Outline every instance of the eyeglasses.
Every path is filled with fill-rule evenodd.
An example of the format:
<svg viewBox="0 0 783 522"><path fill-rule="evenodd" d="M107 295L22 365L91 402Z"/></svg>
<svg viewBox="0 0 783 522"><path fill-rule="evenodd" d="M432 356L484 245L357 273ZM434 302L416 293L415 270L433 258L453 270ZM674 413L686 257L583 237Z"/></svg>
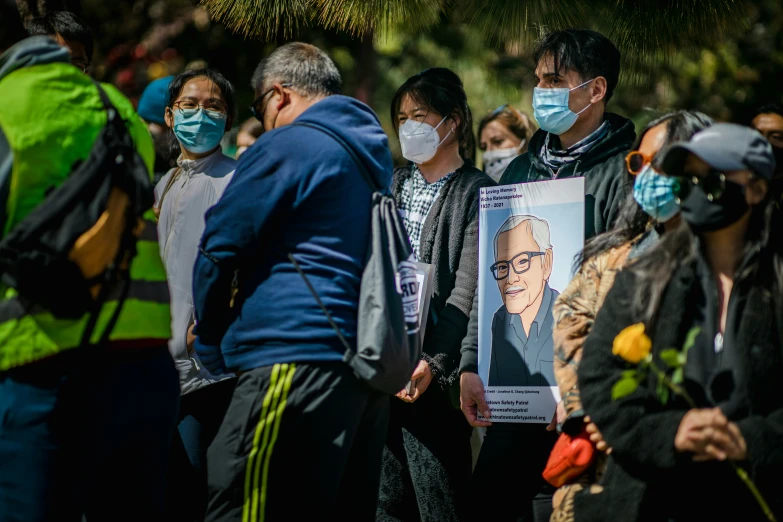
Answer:
<svg viewBox="0 0 783 522"><path fill-rule="evenodd" d="M186 118L194 116L199 110L203 110L208 117L218 119L225 117L227 113L226 109L222 107L212 105L208 107L189 100L175 102L173 105Z"/></svg>
<svg viewBox="0 0 783 522"><path fill-rule="evenodd" d="M261 110L257 107L260 102L271 92L274 90L274 86L266 91L254 100L251 104L249 108L252 115L259 121L263 124L263 119L266 107L266 104ZM283 83L280 87L290 87L290 83Z"/></svg>
<svg viewBox="0 0 783 522"><path fill-rule="evenodd" d="M526 272L530 269L530 260L534 257L545 255L545 252L534 252L524 251L526 252L521 252L508 261L502 260L495 263L490 267L493 277L497 280L501 280L507 278L509 275L509 266L516 274L520 275Z"/></svg>
<svg viewBox="0 0 783 522"><path fill-rule="evenodd" d="M654 155L647 155L638 150L636 151L632 151L625 157L626 166L629 173L633 175L638 175L642 171L644 167L652 162Z"/></svg>
<svg viewBox="0 0 783 522"><path fill-rule="evenodd" d="M699 186L705 193L709 201L716 201L720 199L725 192L726 186L726 179L725 174L715 169L711 169L706 176L686 175L676 178L678 182L673 189L674 195L681 201L687 198L690 194L694 186Z"/></svg>

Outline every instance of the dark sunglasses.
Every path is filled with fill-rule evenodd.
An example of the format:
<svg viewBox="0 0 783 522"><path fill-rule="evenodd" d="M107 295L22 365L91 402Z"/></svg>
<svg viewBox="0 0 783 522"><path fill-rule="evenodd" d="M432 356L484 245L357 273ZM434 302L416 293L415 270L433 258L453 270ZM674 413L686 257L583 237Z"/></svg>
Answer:
<svg viewBox="0 0 783 522"><path fill-rule="evenodd" d="M250 105L249 109L254 118L263 123L263 119L266 107L266 105L262 108L258 108L259 103L263 101L263 100L268 94L274 90L274 86L263 93L253 101ZM280 87L290 87L290 84L286 83L282 83Z"/></svg>
<svg viewBox="0 0 783 522"><path fill-rule="evenodd" d="M675 177L678 183L673 187L674 195L681 201L687 198L690 194L696 185L705 192L709 201L716 201L721 199L726 189L726 179L725 174L715 169L711 169L706 176L687 175Z"/></svg>

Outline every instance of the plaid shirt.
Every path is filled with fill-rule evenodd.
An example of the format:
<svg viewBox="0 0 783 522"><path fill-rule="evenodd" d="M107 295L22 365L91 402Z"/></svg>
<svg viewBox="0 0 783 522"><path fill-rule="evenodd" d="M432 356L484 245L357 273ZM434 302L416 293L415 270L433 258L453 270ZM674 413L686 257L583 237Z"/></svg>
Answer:
<svg viewBox="0 0 783 522"><path fill-rule="evenodd" d="M448 174L434 183L429 183L425 180L418 167L413 165L411 176L406 179L402 187L398 204L398 208L411 243L416 259L420 262L420 248L419 244L424 223L433 204L437 198L441 189L453 173Z"/></svg>

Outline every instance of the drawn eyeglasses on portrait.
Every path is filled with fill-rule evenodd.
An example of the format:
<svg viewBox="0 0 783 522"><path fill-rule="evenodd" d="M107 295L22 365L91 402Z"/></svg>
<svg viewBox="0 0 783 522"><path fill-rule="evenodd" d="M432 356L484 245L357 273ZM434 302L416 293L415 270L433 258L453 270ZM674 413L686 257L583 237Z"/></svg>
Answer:
<svg viewBox="0 0 783 522"><path fill-rule="evenodd" d="M510 260L500 260L491 265L490 270L492 273L495 280L501 280L507 278L509 275L509 266L516 274L520 275L528 271L530 267L530 262L532 258L545 255L547 252L536 252L524 251L516 255Z"/></svg>

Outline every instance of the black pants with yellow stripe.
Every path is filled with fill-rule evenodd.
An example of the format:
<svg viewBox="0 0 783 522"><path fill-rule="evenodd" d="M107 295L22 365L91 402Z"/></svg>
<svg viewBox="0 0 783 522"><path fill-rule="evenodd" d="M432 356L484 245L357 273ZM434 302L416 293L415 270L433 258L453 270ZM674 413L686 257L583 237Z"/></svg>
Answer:
<svg viewBox="0 0 783 522"><path fill-rule="evenodd" d="M255 369L240 376L222 426L208 451L207 462L209 489L208 522L229 521L254 522L292 520L331 520L374 521L379 489L381 459L388 423L388 397L369 390L355 378L348 366L341 362L312 363L280 364Z"/></svg>

